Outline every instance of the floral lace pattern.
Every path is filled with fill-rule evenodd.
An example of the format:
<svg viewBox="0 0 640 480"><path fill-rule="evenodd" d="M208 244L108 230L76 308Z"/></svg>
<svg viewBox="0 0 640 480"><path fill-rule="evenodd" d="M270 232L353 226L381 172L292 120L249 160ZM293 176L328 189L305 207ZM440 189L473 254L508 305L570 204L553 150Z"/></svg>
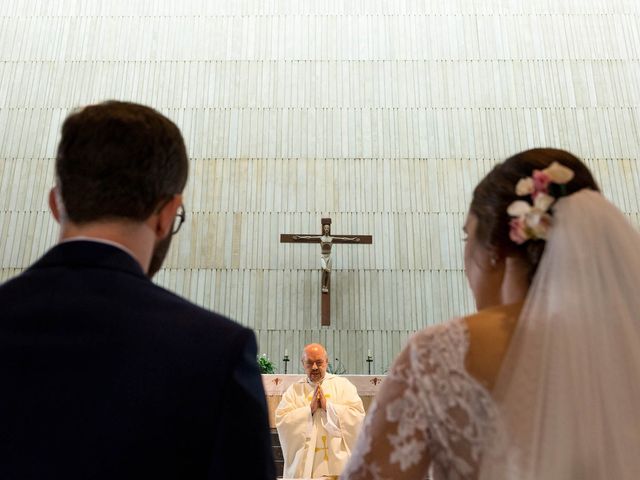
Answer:
<svg viewBox="0 0 640 480"><path fill-rule="evenodd" d="M369 413L352 458L341 478L352 479L395 480L412 478L425 478L430 463L433 480L476 478L480 461L490 446L494 453L503 442L504 435L498 420L497 407L489 392L465 370L465 359L469 344L467 327L464 319L460 318L419 332L410 339L407 346L395 362L382 390L376 399Z"/></svg>

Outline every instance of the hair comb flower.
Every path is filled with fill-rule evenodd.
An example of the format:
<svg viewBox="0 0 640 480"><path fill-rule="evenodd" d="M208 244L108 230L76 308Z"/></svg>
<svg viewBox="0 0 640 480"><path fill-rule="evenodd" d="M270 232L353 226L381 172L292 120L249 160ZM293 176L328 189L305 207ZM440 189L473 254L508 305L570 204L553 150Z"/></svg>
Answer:
<svg viewBox="0 0 640 480"><path fill-rule="evenodd" d="M518 244L522 244L531 239L541 239L546 240L552 221L549 209L556 200L556 197L549 194L551 188L554 184L560 187L559 196L565 195L566 191L565 185L574 177L574 172L569 168L564 166L557 162L553 162L550 166L543 170L534 170L531 177L526 177L519 180L515 189L518 196L531 196L532 203L522 200L513 201L507 209L507 213L513 217L510 222L510 230L509 235L511 240Z"/></svg>

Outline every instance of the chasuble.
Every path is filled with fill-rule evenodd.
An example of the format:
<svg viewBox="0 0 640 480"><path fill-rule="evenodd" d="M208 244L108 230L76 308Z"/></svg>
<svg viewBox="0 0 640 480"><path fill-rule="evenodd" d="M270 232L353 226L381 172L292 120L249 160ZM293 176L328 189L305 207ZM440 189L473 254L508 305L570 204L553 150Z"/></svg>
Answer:
<svg viewBox="0 0 640 480"><path fill-rule="evenodd" d="M310 406L316 385L305 378L293 384L287 389L275 413L276 423L285 461L284 478L308 478L326 475L340 475L349 458L365 414L362 402L354 385L345 378L327 373L322 382L321 387L326 399L326 411L319 408L312 416Z"/></svg>

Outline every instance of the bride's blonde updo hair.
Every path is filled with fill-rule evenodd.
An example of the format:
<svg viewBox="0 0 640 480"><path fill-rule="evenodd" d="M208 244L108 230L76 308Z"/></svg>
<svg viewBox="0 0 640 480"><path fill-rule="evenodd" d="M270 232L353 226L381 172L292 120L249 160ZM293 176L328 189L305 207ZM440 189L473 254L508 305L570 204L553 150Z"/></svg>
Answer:
<svg viewBox="0 0 640 480"><path fill-rule="evenodd" d="M520 245L511 240L509 234L511 217L506 211L511 202L524 199L516 194L516 185L520 179L531 176L534 170L543 170L556 161L574 171L574 177L566 186L566 196L585 188L600 191L591 173L582 161L567 151L548 148L530 149L517 154L494 167L474 189L470 210L478 219L475 235L479 243L499 257L518 255L529 264L529 281L533 278L545 246L545 240L529 240Z"/></svg>

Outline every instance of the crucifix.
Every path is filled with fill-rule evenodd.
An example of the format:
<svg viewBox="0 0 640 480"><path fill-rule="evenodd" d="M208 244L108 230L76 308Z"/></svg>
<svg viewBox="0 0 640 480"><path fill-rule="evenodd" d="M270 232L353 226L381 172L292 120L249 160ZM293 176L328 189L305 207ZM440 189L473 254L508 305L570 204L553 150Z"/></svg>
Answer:
<svg viewBox="0 0 640 480"><path fill-rule="evenodd" d="M303 234L281 234L280 243L320 243L321 250L320 257L322 273L321 290L321 326L330 326L330 283L331 261L331 249L333 244L372 244L372 235L351 235L331 236L331 218L321 218L321 235Z"/></svg>

